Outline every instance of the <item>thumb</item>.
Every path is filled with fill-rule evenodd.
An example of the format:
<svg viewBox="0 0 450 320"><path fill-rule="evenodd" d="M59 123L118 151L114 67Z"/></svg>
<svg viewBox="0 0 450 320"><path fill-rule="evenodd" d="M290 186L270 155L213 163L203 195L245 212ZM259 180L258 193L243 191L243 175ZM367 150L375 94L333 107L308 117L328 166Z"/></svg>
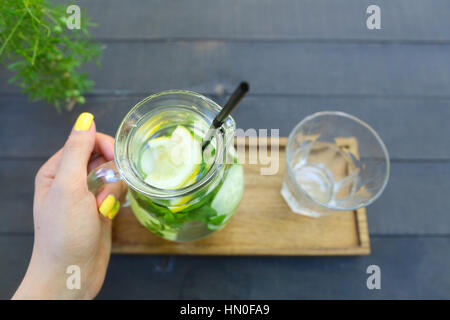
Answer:
<svg viewBox="0 0 450 320"><path fill-rule="evenodd" d="M90 158L95 146L95 134L96 130L93 115L85 112L79 115L68 139L65 144L57 176L64 181L73 181L82 178L86 178L87 174L87 168Z"/></svg>

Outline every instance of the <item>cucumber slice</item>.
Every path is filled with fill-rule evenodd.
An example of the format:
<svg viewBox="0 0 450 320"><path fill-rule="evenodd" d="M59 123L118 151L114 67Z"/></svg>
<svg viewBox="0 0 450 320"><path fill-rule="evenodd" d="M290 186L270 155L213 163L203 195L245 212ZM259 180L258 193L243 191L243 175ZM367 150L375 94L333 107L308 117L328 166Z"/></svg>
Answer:
<svg viewBox="0 0 450 320"><path fill-rule="evenodd" d="M229 216L224 220L228 220L231 215L237 208L242 198L244 186L243 167L239 164L235 164L230 167L223 183L220 189L214 198L211 204L211 207L216 210L218 215L225 215Z"/></svg>

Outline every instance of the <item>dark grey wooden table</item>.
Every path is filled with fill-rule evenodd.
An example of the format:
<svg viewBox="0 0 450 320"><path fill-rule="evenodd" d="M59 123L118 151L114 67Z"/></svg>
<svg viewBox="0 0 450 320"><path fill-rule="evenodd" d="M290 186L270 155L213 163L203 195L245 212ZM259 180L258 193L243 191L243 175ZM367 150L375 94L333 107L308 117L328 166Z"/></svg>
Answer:
<svg viewBox="0 0 450 320"><path fill-rule="evenodd" d="M100 25L92 32L105 46L101 69L91 65L86 68L96 83L95 91L87 97L87 103L70 113L57 114L50 105L28 102L16 87L5 83L10 75L2 69L0 78L0 298L10 298L24 274L31 253L33 238L32 204L34 175L43 162L63 144L78 114L83 111L94 112L98 130L112 134L127 110L143 97L162 90L177 88L199 91L222 103L239 81L245 79L251 83L251 93L234 114L240 128L280 128L280 135L287 135L296 123L307 115L320 110L340 110L356 115L373 126L387 145L391 158L391 175L389 185L380 199L367 209L373 254L366 257L323 258L319 257L206 257L112 256L106 280L99 298L175 298L299 299L334 298L450 298L450 63L450 2L446 0L346 1L323 0L299 1L294 0L146 1L96 0L92 1L75 1ZM366 286L366 267L372 264L380 265L382 275L381 290L368 290ZM366 26L366 9L370 3L381 6L381 30L368 30Z"/></svg>

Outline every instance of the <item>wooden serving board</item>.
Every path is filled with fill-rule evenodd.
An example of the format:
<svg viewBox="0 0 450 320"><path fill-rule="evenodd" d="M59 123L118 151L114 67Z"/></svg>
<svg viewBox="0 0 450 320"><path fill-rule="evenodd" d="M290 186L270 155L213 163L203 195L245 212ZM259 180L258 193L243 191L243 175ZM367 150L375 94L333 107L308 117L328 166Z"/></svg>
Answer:
<svg viewBox="0 0 450 320"><path fill-rule="evenodd" d="M202 240L186 243L176 243L165 240L153 234L141 225L134 216L130 208L123 208L114 220L113 227L113 253L120 254L215 255L269 255L292 256L339 255L370 255L370 243L365 209L345 212L339 212L322 218L311 218L291 212L280 193L281 186L285 169L285 152L286 138L279 138L279 169L276 175L260 175L260 167L267 167L259 164L244 164L245 184L244 195L239 208L225 228ZM356 140L348 138L342 138L338 143L344 148L350 148L357 154ZM236 143L245 143L246 149L256 147L254 143L240 139Z"/></svg>

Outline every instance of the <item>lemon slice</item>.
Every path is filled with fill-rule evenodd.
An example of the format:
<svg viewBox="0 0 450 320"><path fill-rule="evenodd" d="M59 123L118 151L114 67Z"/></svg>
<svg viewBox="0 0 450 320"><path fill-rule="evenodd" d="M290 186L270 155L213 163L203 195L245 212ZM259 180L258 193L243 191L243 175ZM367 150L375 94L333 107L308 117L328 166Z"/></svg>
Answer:
<svg viewBox="0 0 450 320"><path fill-rule="evenodd" d="M145 175L145 181L152 186L162 189L178 189L193 183L199 172L202 158L200 142L183 126L177 126L170 137L160 137L150 141L147 149L143 154L141 158L141 168Z"/></svg>

